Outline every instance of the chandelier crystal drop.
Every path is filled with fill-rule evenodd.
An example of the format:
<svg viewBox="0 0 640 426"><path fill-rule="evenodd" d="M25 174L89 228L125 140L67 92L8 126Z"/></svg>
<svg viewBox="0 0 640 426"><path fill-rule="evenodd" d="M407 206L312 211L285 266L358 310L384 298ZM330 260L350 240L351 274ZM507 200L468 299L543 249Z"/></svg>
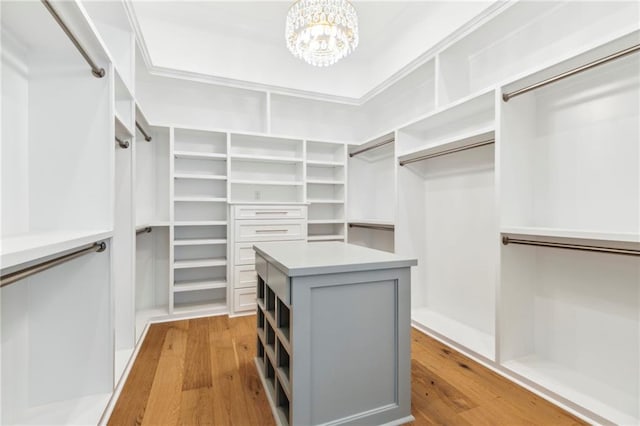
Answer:
<svg viewBox="0 0 640 426"><path fill-rule="evenodd" d="M285 35L288 48L293 55L312 65L322 67L331 65L353 52L358 45L358 18L354 7L348 0L299 0L288 10Z"/></svg>

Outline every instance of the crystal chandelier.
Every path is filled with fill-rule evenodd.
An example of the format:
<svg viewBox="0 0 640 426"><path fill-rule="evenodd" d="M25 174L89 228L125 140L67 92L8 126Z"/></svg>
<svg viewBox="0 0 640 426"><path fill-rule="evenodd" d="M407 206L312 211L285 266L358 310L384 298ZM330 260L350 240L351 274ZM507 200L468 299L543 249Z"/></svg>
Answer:
<svg viewBox="0 0 640 426"><path fill-rule="evenodd" d="M312 65L321 67L331 65L351 53L358 45L358 21L355 9L348 0L299 0L290 7L287 15L285 37L286 35L287 46L293 55Z"/></svg>

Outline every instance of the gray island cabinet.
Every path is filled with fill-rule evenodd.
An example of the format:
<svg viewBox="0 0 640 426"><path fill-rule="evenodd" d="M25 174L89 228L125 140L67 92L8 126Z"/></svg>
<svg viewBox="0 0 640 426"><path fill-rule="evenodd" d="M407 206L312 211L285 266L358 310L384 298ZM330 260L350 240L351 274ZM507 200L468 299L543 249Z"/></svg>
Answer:
<svg viewBox="0 0 640 426"><path fill-rule="evenodd" d="M410 332L410 267L417 264L416 260L358 246L336 242L306 243L300 242L256 243L257 301L257 350L256 365L277 423L284 425L302 425L336 424L366 425L401 424L411 421Z"/></svg>

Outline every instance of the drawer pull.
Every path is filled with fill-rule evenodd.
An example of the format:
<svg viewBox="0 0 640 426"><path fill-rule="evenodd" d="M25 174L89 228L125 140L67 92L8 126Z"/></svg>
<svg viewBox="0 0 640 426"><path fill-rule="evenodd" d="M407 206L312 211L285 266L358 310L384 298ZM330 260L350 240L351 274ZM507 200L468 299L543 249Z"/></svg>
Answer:
<svg viewBox="0 0 640 426"><path fill-rule="evenodd" d="M282 214L286 214L289 212L285 211L257 211L256 214L259 215L269 215Z"/></svg>
<svg viewBox="0 0 640 426"><path fill-rule="evenodd" d="M272 233L279 232L284 233L288 232L288 229L281 229L265 230L261 230L259 229L254 231L257 233Z"/></svg>

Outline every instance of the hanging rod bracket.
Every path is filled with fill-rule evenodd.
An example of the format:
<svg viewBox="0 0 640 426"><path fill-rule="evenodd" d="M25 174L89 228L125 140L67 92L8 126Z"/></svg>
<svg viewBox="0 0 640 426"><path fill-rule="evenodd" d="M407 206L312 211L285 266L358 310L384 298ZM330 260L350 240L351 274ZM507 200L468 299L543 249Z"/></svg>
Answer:
<svg viewBox="0 0 640 426"><path fill-rule="evenodd" d="M118 144L121 148L125 149L129 148L130 145L128 141L125 141L117 137L115 137L115 139Z"/></svg>

